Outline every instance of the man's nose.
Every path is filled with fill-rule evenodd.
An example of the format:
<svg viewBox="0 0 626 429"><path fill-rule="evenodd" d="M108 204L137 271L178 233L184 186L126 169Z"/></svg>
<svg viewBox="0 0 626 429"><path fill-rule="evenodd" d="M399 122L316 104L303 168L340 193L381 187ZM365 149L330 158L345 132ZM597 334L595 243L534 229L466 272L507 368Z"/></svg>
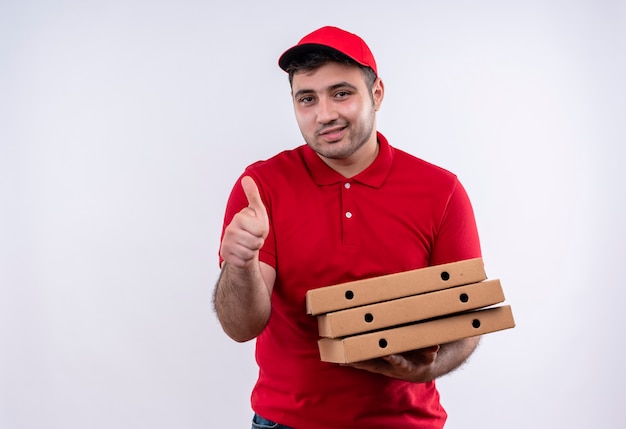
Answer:
<svg viewBox="0 0 626 429"><path fill-rule="evenodd" d="M320 98L318 102L317 109L317 122L321 124L326 124L331 122L337 119L338 115L334 105L330 99L324 98Z"/></svg>

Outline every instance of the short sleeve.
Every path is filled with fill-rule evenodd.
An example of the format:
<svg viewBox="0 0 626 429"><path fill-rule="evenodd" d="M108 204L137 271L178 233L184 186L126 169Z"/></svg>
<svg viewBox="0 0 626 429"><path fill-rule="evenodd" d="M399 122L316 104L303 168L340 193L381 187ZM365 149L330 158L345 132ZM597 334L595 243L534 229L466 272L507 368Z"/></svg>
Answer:
<svg viewBox="0 0 626 429"><path fill-rule="evenodd" d="M434 243L430 257L429 265L434 265L481 257L481 248L473 209L467 193L461 183L457 180L448 200L439 226L437 230Z"/></svg>

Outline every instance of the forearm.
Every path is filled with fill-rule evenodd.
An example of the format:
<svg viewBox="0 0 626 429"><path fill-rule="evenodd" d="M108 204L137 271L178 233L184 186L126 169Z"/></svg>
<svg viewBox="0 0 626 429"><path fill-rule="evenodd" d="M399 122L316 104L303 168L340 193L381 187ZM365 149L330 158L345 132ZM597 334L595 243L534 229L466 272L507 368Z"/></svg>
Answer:
<svg viewBox="0 0 626 429"><path fill-rule="evenodd" d="M455 370L465 362L477 347L480 337L472 337L441 345L436 358L431 368L430 379L435 379L443 376Z"/></svg>
<svg viewBox="0 0 626 429"><path fill-rule="evenodd" d="M228 336L239 342L245 342L259 335L267 324L271 310L270 290L267 286L258 263L252 268L238 268L225 263L215 288L214 299L215 310L223 329Z"/></svg>

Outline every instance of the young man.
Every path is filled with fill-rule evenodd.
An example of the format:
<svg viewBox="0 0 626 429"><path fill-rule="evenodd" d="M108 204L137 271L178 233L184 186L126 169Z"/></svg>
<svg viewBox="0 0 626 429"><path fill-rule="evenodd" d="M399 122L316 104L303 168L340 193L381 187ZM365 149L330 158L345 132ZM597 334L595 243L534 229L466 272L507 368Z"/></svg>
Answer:
<svg viewBox="0 0 626 429"><path fill-rule="evenodd" d="M443 428L446 418L434 380L460 366L477 346L478 337L346 366L322 362L319 357L317 320L305 313L305 294L308 289L482 256L474 216L466 191L453 174L390 146L376 127L376 114L384 98L384 84L378 76L376 63L368 46L360 37L334 27L323 27L308 35L279 58L279 66L289 74L296 119L306 144L249 166L234 187L227 205L220 251L221 275L215 289L214 306L225 333L238 342L256 338L256 357L261 372L252 393L253 427L281 427L302 429L335 428Z"/></svg>

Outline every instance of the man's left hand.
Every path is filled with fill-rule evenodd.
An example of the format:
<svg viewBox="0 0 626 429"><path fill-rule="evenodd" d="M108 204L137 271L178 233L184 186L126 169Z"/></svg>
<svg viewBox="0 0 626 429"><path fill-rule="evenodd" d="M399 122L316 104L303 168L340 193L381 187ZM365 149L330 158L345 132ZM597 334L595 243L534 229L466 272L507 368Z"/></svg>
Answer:
<svg viewBox="0 0 626 429"><path fill-rule="evenodd" d="M438 345L424 348L400 354L394 354L379 358L348 364L352 367L372 372L407 381L416 382L425 382L430 381L436 377L435 371L432 370L440 348Z"/></svg>

